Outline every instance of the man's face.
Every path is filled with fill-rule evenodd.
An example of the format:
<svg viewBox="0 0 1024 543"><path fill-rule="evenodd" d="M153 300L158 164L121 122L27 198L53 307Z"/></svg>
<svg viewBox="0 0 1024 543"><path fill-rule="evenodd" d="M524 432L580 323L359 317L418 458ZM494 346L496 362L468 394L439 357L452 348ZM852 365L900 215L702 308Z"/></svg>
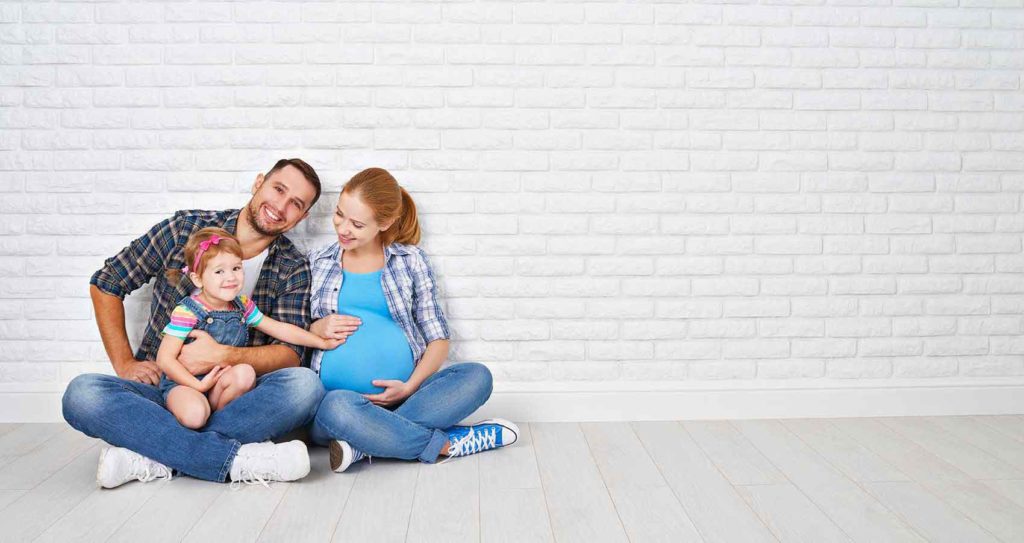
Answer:
<svg viewBox="0 0 1024 543"><path fill-rule="evenodd" d="M276 236L291 230L306 216L315 196L315 189L297 168L289 165L275 172L269 178L260 173L253 187L253 196L247 205L247 220L254 230L265 236Z"/></svg>

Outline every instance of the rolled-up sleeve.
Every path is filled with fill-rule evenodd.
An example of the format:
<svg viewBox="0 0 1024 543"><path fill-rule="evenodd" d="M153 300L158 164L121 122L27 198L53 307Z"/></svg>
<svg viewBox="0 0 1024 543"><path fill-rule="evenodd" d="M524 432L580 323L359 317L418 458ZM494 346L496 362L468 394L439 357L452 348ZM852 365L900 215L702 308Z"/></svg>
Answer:
<svg viewBox="0 0 1024 543"><path fill-rule="evenodd" d="M435 278L427 256L421 251L417 251L413 260L414 298L413 316L417 325L424 336L426 343L443 339L450 339L450 331L439 300Z"/></svg>
<svg viewBox="0 0 1024 543"><path fill-rule="evenodd" d="M92 275L90 283L106 293L122 299L145 284L164 269L167 253L174 247L175 229L174 218L169 218L155 225L144 235L134 240L119 252L105 261L103 266Z"/></svg>

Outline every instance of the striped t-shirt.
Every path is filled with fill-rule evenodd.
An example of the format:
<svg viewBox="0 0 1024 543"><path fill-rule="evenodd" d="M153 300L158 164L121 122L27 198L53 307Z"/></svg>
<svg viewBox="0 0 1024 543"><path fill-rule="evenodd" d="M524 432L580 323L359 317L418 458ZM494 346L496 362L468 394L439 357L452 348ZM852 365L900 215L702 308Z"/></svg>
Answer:
<svg viewBox="0 0 1024 543"><path fill-rule="evenodd" d="M163 329L162 334L169 335L185 340L190 332L198 322L198 316L184 304L179 304L173 309L169 323ZM240 295L237 299L238 305L244 308L243 315L243 321L250 327L258 326L265 316L248 296ZM195 296L191 296L194 301L203 307L207 306Z"/></svg>

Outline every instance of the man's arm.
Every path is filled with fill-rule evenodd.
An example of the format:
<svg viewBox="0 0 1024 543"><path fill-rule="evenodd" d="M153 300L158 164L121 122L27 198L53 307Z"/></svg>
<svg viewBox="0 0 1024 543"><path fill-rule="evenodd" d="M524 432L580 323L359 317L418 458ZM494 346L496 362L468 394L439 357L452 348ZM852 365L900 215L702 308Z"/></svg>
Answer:
<svg viewBox="0 0 1024 543"><path fill-rule="evenodd" d="M172 219L167 219L155 225L144 235L134 240L116 255L106 260L103 267L94 274L90 281L90 292L97 324L105 350L117 375L122 378L155 385L159 383L160 373L155 363L148 361L137 361L132 353L125 327L124 297L146 283L161 270L167 248L173 246L174 228Z"/></svg>
<svg viewBox="0 0 1024 543"><path fill-rule="evenodd" d="M123 379L131 380L154 385L158 385L160 378L160 372L154 363L146 361L137 361L134 357L129 343L125 326L125 314L123 301L119 297L105 293L94 285L90 285L90 292L96 316L96 320L105 350L116 374Z"/></svg>

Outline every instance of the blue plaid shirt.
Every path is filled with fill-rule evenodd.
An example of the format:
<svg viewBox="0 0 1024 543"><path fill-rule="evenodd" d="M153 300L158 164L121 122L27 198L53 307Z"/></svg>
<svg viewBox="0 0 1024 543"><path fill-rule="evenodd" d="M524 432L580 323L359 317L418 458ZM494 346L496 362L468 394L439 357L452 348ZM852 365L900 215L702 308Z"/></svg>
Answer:
<svg viewBox="0 0 1024 543"><path fill-rule="evenodd" d="M102 268L92 276L90 283L106 293L122 298L155 278L151 306L151 314L142 342L134 357L140 360L155 360L161 339L160 334L168 322L172 311L178 302L190 294L195 287L187 276L182 276L177 286L170 284L166 277L166 270L180 270L184 265L183 249L191 233L205 227L220 227L230 232L235 232L240 209L221 211L178 211L174 216L155 225L144 235L136 239L114 256L106 260ZM270 245L251 299L263 313L277 320L308 328L310 322L309 313L310 274L305 256L285 236L278 236ZM283 343L256 330L251 330L249 347ZM286 344L297 352L301 362L304 356L304 347Z"/></svg>
<svg viewBox="0 0 1024 543"><path fill-rule="evenodd" d="M413 353L413 358L417 364L431 341L450 338L450 331L439 302L434 276L425 253L418 246L393 243L384 248L385 264L382 275L382 287L391 316L404 332ZM333 245L310 252L309 259L312 275L312 290L311 307L313 321L337 313L339 292L342 286L343 276L341 264L342 250L336 241ZM318 373L324 351L315 351L312 356L310 367Z"/></svg>

